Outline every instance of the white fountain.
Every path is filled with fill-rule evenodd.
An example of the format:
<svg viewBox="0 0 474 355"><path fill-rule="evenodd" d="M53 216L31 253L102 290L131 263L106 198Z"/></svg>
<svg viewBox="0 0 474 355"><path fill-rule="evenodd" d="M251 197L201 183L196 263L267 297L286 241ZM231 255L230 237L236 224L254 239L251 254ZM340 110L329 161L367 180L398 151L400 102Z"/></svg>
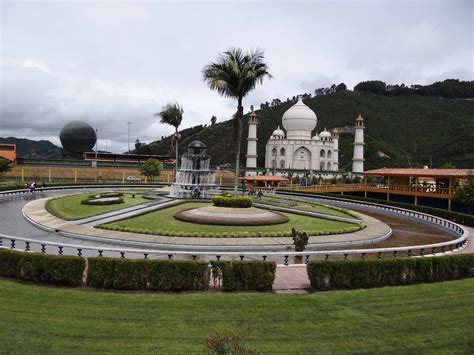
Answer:
<svg viewBox="0 0 474 355"><path fill-rule="evenodd" d="M201 141L193 141L187 148L185 153L181 157L181 167L176 174L176 182L171 187L170 197L179 198L209 199L213 195L219 193L219 188L215 183L215 174L209 170L210 158L206 153L206 147Z"/></svg>

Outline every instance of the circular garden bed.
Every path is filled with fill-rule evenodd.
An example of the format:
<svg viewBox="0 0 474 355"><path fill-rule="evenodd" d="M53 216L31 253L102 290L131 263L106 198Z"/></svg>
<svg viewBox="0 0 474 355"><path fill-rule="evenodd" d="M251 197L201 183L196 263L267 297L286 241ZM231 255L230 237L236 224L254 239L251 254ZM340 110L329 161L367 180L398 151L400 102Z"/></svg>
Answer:
<svg viewBox="0 0 474 355"><path fill-rule="evenodd" d="M174 214L174 217L182 221L191 222L200 224L223 225L256 226L270 225L284 223L288 221L288 217L279 213L277 213L253 207L241 208L210 206L204 207L179 211Z"/></svg>

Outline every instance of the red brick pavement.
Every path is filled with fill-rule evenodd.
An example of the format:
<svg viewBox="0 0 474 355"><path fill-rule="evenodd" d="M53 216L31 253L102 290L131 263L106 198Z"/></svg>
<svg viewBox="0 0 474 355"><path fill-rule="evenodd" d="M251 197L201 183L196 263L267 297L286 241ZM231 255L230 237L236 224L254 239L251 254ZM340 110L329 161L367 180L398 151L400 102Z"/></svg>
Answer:
<svg viewBox="0 0 474 355"><path fill-rule="evenodd" d="M275 280L273 284L273 290L277 291L282 290L304 290L310 288L310 284L307 273L306 269L306 265L278 266L276 272Z"/></svg>

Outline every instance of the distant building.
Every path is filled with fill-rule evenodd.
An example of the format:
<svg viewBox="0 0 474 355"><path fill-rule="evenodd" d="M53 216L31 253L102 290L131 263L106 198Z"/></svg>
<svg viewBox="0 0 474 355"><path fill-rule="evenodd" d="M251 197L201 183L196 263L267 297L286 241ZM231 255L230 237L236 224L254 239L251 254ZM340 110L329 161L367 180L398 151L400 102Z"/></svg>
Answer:
<svg viewBox="0 0 474 355"><path fill-rule="evenodd" d="M299 96L297 103L290 108L283 114L282 124L287 134L279 127L273 132L266 146L265 167L267 170L278 169L291 169L304 170L312 172L321 171L338 171L338 151L339 133L335 128L331 133L325 129L321 132L312 137L312 131L316 128L317 122L317 116L310 108L303 103L301 96Z"/></svg>
<svg viewBox="0 0 474 355"><path fill-rule="evenodd" d="M16 144L0 144L0 158L4 158L15 164L17 160L17 157Z"/></svg>

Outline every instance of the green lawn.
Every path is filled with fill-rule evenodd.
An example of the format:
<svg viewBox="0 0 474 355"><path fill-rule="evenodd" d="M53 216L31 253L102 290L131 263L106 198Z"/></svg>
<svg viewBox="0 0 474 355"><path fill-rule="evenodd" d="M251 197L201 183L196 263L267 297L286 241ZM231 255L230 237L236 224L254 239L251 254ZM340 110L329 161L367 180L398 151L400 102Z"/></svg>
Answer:
<svg viewBox="0 0 474 355"><path fill-rule="evenodd" d="M328 230L341 229L355 225L348 223L311 217L288 213L281 213L288 217L289 221L281 224L264 226L231 226L209 225L199 224L177 220L173 216L178 210L202 207L210 204L201 202L189 202L127 219L107 224L105 226L117 226L123 228L128 227L138 231L147 229L156 234L160 234L160 231L182 232L217 233L247 232L251 233L262 232L269 232L290 231L292 227L296 228L303 231Z"/></svg>
<svg viewBox="0 0 474 355"><path fill-rule="evenodd" d="M330 292L301 295L290 295L243 293L216 293L212 292L179 294L125 293L57 288L17 283L0 278L0 353L144 353L204 353L203 340L212 334L226 330L242 335L248 326L248 346L264 354L287 353L416 353L457 353L472 354L474 350L474 304L471 299L474 292L474 279L432 284L364 290Z"/></svg>
<svg viewBox="0 0 474 355"><path fill-rule="evenodd" d="M46 204L46 209L54 215L62 219L69 220L76 220L109 212L129 207L151 201L145 199L139 194L134 198L129 194L124 194L123 198L125 203L99 206L85 205L81 204L81 201L94 194L94 192L88 192L88 193L73 195L49 200Z"/></svg>

